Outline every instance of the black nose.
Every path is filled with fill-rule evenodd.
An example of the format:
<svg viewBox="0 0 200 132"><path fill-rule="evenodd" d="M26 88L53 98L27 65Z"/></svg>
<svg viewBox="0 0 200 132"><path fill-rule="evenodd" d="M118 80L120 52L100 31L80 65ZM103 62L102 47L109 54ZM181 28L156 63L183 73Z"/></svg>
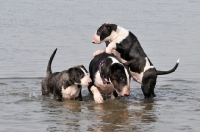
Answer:
<svg viewBox="0 0 200 132"><path fill-rule="evenodd" d="M89 82L88 84L89 86L92 85L92 82Z"/></svg>
<svg viewBox="0 0 200 132"><path fill-rule="evenodd" d="M124 96L129 96L129 94L125 94Z"/></svg>
<svg viewBox="0 0 200 132"><path fill-rule="evenodd" d="M95 42L91 42L94 44L95 44Z"/></svg>

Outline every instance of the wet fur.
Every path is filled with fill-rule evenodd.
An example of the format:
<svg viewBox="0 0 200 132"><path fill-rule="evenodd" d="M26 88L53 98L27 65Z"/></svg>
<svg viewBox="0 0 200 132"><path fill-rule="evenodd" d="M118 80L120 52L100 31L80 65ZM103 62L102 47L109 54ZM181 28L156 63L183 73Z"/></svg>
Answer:
<svg viewBox="0 0 200 132"><path fill-rule="evenodd" d="M52 73L51 66L52 61L56 53L57 49L55 49L55 50L51 56L47 67L47 73L46 77L42 80L42 95L48 95L53 94L55 99L60 100L60 101L64 100L63 96L62 95L62 91L63 87L65 89L71 86L73 86L79 90L79 95L76 97L71 98L69 99L82 100L81 90L82 86L80 85L81 81L80 81L84 76L84 74L81 68L87 72L87 71L83 65L75 66L67 70L61 71L63 72L58 72Z"/></svg>
<svg viewBox="0 0 200 132"><path fill-rule="evenodd" d="M119 62L117 63L112 64L113 62L113 60L108 57L112 57L115 58L115 56L108 54L104 52L104 53L98 55L94 57L94 58L90 63L89 67L90 77L92 79L92 83L88 86L89 91L91 92L91 87L94 86L98 88L101 94L114 94L115 98L116 97L118 96L117 92L122 92L123 90L122 88L127 85L127 82L130 83L130 77L129 73L127 78L126 72L125 74L124 71L125 66ZM111 83L109 84L104 84L104 86L101 78L99 80L99 66L103 59L104 60L105 60L104 64L102 67L102 71L101 75L108 81ZM123 77L124 81L120 80L120 78L122 79ZM129 86L130 89L130 84L128 84ZM127 71L128 73L128 68ZM115 88L112 88L113 87Z"/></svg>
<svg viewBox="0 0 200 132"><path fill-rule="evenodd" d="M140 83L141 83L141 88L146 99L147 98L152 98L156 96L154 92L154 90L156 83L157 75L162 75L171 73L175 71L178 66L179 62L179 59L177 62L173 69L172 69L168 71L162 71L156 70L156 69L145 53L138 40L136 36L131 32L125 29L114 24L104 23L106 24L101 25L97 31L93 38L93 43L100 44L98 43L106 42L106 51L107 53L111 53L113 49L120 53L120 58L117 59L121 59L126 61L125 65L126 64L130 69L130 73L131 71L133 79ZM143 80L137 81L136 79L141 76ZM148 67L146 67L147 65L148 63ZM99 35L99 40L98 38Z"/></svg>

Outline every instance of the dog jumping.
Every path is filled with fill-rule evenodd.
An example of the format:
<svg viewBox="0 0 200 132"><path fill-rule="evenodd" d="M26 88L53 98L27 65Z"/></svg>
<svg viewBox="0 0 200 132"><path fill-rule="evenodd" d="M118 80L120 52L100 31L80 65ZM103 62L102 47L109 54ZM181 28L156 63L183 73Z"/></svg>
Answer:
<svg viewBox="0 0 200 132"><path fill-rule="evenodd" d="M121 62L128 66L132 77L135 81L141 84L141 88L146 99L147 98L152 98L156 96L154 92L155 85L156 85L157 76L159 75L163 75L168 74L174 72L177 68L179 64L179 59L178 59L176 64L175 65L172 69L168 71L164 71L156 70L152 63L145 53L138 40L136 36L131 32L122 27L119 26L115 24L103 23L97 30L92 39L92 43L97 44L104 42L106 43L106 48L104 48L93 53L93 57L103 52L109 53L110 54L114 54L120 61Z"/></svg>

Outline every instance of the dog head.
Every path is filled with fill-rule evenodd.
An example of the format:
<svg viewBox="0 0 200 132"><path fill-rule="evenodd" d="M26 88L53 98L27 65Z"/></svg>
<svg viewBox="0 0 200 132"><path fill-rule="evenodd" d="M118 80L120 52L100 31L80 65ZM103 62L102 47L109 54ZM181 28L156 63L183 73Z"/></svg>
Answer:
<svg viewBox="0 0 200 132"><path fill-rule="evenodd" d="M114 88L120 97L121 96L126 96L130 95L130 75L127 68L123 65L120 63L115 63L111 65L110 68L110 78L109 78L111 83L113 84Z"/></svg>
<svg viewBox="0 0 200 132"><path fill-rule="evenodd" d="M92 81L88 75L88 72L83 65L77 65L79 66L75 66L69 69L68 70L70 80L76 84L86 86L88 86Z"/></svg>
<svg viewBox="0 0 200 132"><path fill-rule="evenodd" d="M101 25L97 30L93 37L92 42L92 43L97 44L99 44L103 42L108 41L112 38L112 33L116 31L117 29L117 25L113 24L105 23Z"/></svg>

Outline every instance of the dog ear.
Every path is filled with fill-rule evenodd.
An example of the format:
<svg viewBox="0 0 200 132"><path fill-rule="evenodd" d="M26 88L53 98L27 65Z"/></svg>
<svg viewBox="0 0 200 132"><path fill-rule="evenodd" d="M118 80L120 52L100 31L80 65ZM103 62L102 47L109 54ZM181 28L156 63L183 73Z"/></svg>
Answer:
<svg viewBox="0 0 200 132"><path fill-rule="evenodd" d="M80 65L81 68L87 73L88 73L87 69L82 65Z"/></svg>
<svg viewBox="0 0 200 132"><path fill-rule="evenodd" d="M115 70L116 72L117 68L118 70L120 65L116 63L112 64L109 68L109 72L110 76L113 76L114 72Z"/></svg>
<svg viewBox="0 0 200 132"><path fill-rule="evenodd" d="M71 80L72 81L75 83L81 83L80 80L81 76L80 72L80 68L76 67L71 67L73 68L68 69L69 77Z"/></svg>
<svg viewBox="0 0 200 132"><path fill-rule="evenodd" d="M112 32L112 30L116 31L117 29L117 25L115 24L106 24L106 27L108 31Z"/></svg>
<svg viewBox="0 0 200 132"><path fill-rule="evenodd" d="M118 69L123 67L124 66L118 63L115 63L111 65L111 68L114 70Z"/></svg>
<svg viewBox="0 0 200 132"><path fill-rule="evenodd" d="M62 80L61 78L62 83L61 81L62 85L63 87L64 85L64 89L65 88L72 85L73 84L75 83L70 79L70 78L68 74L69 73L66 73L62 75ZM67 71L66 70L66 72L67 72Z"/></svg>
<svg viewBox="0 0 200 132"><path fill-rule="evenodd" d="M111 27L112 26L108 25L105 27L110 31L111 31Z"/></svg>
<svg viewBox="0 0 200 132"><path fill-rule="evenodd" d="M117 68L115 64L114 64L110 66L109 69L109 78L107 78L107 80L111 79L109 80L115 80L116 76L115 77L114 72L116 69Z"/></svg>

